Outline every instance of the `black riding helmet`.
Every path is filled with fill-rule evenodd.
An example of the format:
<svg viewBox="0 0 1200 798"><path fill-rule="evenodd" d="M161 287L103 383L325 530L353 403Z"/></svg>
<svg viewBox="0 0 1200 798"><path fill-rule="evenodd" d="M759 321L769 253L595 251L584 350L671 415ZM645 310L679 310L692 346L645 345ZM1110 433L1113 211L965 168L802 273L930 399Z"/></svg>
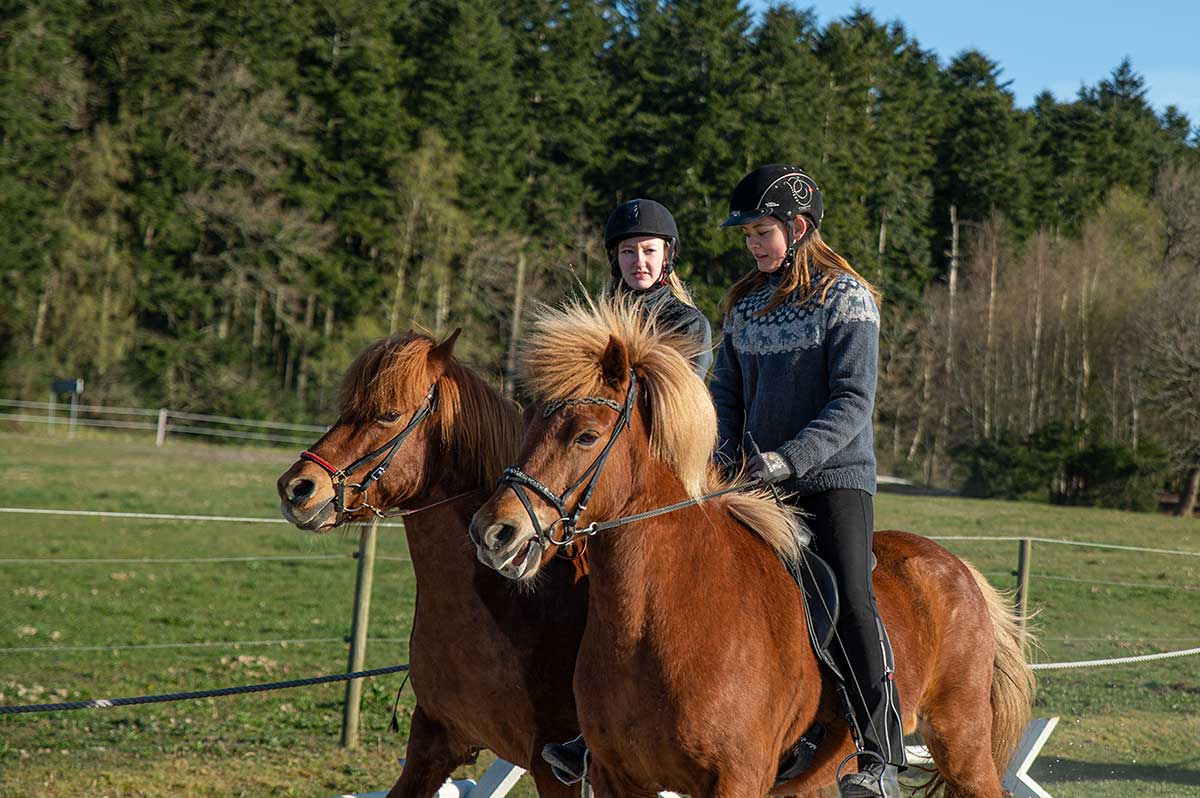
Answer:
<svg viewBox="0 0 1200 798"><path fill-rule="evenodd" d="M662 204L650 199L634 199L617 206L610 214L604 226L605 247L608 253L613 277L618 279L621 275L615 245L626 239L639 236L654 236L667 240L667 250L660 282L664 282L673 270L679 247L679 235L677 225L670 212Z"/></svg>
<svg viewBox="0 0 1200 798"><path fill-rule="evenodd" d="M785 224L789 246L785 262L790 262L800 242L793 242L794 220L797 215L805 215L811 223L810 229L819 229L823 216L823 204L820 190L811 177L798 167L785 164L772 164L755 169L741 179L731 194L729 214L721 226L725 227L749 224L771 215Z"/></svg>

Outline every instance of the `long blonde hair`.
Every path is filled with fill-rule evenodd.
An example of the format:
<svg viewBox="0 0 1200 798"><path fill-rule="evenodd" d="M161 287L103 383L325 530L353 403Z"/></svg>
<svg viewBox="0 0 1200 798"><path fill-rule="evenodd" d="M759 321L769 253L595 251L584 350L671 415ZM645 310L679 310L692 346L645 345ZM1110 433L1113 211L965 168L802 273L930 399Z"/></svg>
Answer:
<svg viewBox="0 0 1200 798"><path fill-rule="evenodd" d="M879 290L856 271L847 260L824 242L818 230L814 229L799 247L792 261L784 270L779 283L766 306L756 315L765 315L782 305L793 292L799 290L799 301L803 302L820 293L820 302L825 303L828 292L840 276L849 275L859 281L871 294L878 306L883 300ZM728 318L736 304L744 297L768 281L769 275L756 268L731 285L721 302L722 318ZM814 284L814 274L817 278Z"/></svg>

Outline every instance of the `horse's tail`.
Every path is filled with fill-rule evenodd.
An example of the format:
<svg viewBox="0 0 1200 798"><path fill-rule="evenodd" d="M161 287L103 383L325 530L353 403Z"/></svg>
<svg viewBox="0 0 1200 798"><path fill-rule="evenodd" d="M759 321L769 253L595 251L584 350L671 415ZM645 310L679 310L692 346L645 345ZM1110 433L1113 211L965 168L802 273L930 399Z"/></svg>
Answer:
<svg viewBox="0 0 1200 798"><path fill-rule="evenodd" d="M966 563L986 602L992 626L995 644L994 665L990 695L992 711L992 756L999 775L1003 776L1030 718L1036 689L1034 674L1028 663L1028 655L1033 644L1033 637L1011 601L997 591L974 567Z"/></svg>

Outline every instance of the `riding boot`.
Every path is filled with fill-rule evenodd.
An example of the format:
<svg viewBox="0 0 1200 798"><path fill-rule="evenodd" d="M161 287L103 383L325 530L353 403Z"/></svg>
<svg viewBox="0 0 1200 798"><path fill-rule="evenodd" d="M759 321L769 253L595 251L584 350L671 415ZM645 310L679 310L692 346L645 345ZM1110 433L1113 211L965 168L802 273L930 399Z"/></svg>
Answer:
<svg viewBox="0 0 1200 798"><path fill-rule="evenodd" d="M567 785L572 785L586 778L590 757L590 752L581 734L572 740L561 744L548 744L543 747L541 754L542 758L550 765L553 773L561 782Z"/></svg>
<svg viewBox="0 0 1200 798"><path fill-rule="evenodd" d="M898 768L894 765L886 765L880 762L873 762L856 773L848 774L841 779L838 786L840 798L900 798L900 788L898 780Z"/></svg>

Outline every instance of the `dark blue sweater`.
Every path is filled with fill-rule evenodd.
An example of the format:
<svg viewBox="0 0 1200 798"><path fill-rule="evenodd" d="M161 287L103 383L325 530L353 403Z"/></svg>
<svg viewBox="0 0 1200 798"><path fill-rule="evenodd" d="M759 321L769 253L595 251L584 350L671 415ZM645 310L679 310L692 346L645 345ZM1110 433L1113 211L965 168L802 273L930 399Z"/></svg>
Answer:
<svg viewBox="0 0 1200 798"><path fill-rule="evenodd" d="M691 359L692 364L701 380L704 380L713 361L711 327L708 320L700 310L679 300L672 293L666 284L633 293L642 303L648 312L656 312L663 323L670 329L680 332L694 342L697 351Z"/></svg>
<svg viewBox="0 0 1200 798"><path fill-rule="evenodd" d="M876 386L880 315L872 296L863 284L847 274L838 278L822 305L819 294L799 303L796 294L765 316L754 315L768 304L779 278L773 274L765 284L739 300L726 320L710 388L718 414L719 456L740 463L744 432L750 432L761 451L777 451L787 459L796 475L782 487L803 496L838 488L857 488L873 494L876 489L876 463L873 450L872 411Z"/></svg>

